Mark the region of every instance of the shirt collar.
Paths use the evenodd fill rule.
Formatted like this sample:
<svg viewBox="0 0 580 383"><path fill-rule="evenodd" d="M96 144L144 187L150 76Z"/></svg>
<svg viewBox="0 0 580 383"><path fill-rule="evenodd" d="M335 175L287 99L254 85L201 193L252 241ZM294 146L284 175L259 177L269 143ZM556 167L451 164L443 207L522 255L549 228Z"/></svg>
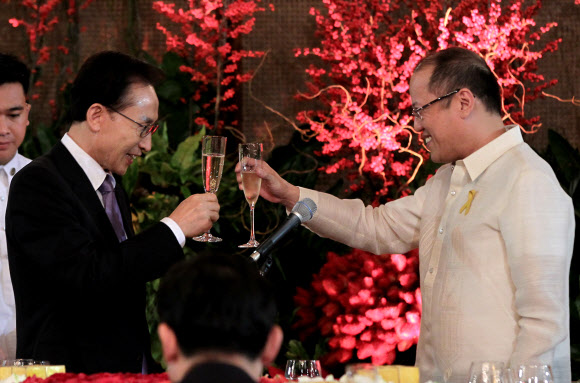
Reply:
<svg viewBox="0 0 580 383"><path fill-rule="evenodd" d="M496 160L512 148L524 142L523 140L520 129L518 125L509 125L505 126L506 132L501 135L473 153L464 159L463 162L472 181L474 180L482 173Z"/></svg>
<svg viewBox="0 0 580 383"><path fill-rule="evenodd" d="M92 186L95 191L101 186L107 174L101 166L87 153L66 133L61 140L62 143L68 150L87 176ZM113 186L115 186L115 180L113 176Z"/></svg>
<svg viewBox="0 0 580 383"><path fill-rule="evenodd" d="M16 154L9 162L4 165L0 167L4 169L8 177L9 182L15 174L17 170L15 170L19 168L19 155L17 152Z"/></svg>

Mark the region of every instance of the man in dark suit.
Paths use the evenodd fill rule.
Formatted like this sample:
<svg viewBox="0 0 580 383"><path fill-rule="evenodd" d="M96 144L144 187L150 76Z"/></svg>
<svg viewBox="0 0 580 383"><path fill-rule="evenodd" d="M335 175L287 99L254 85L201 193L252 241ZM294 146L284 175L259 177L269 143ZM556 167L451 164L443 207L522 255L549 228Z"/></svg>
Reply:
<svg viewBox="0 0 580 383"><path fill-rule="evenodd" d="M72 86L71 124L69 131L49 153L35 160L13 178L6 217L10 268L15 293L17 320L17 357L47 360L55 364L65 364L68 371L89 373L102 372L145 372L150 351L145 313L145 283L159 277L174 263L183 257L182 247L186 239L207 231L220 214L216 197L211 194L194 195L185 200L167 217L151 228L137 235L133 234L128 199L115 175L122 176L136 157L151 149L151 135L157 129L158 101L153 85L162 78L162 73L155 67L118 52L102 52L91 57L83 64Z"/></svg>
<svg viewBox="0 0 580 383"><path fill-rule="evenodd" d="M271 363L278 353L282 340L282 330L275 324L276 310L273 290L265 279L260 276L254 262L239 255L203 254L174 266L161 281L158 298L158 309L160 320L158 331L167 365L167 371L172 382L191 383L229 382L246 383L256 383L262 374L263 368Z"/></svg>

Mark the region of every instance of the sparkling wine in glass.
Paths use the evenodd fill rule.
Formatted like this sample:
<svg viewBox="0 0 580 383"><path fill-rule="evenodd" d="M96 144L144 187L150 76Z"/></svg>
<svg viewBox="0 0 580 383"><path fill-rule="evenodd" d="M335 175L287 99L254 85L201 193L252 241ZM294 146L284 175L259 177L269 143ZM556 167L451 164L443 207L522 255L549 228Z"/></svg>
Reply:
<svg viewBox="0 0 580 383"><path fill-rule="evenodd" d="M259 196L261 185L261 178L256 174L256 170L261 166L261 162L263 146L262 143L239 144L239 159L241 167L241 175L244 194L250 208L251 226L250 238L248 243L238 246L242 248L251 248L256 247L260 244L255 240L254 221L254 209Z"/></svg>
<svg viewBox="0 0 580 383"><path fill-rule="evenodd" d="M202 140L202 174L204 190L209 193L215 194L218 190L222 175L225 156L226 142L226 137L218 136L204 136ZM220 242L222 239L211 234L209 229L207 232L193 239L200 242Z"/></svg>

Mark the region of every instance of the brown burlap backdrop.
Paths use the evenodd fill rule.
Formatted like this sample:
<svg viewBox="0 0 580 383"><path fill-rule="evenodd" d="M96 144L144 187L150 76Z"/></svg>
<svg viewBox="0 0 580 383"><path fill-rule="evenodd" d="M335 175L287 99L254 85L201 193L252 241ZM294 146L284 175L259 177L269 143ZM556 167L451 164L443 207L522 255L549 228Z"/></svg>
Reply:
<svg viewBox="0 0 580 383"><path fill-rule="evenodd" d="M254 31L243 42L244 48L269 51L268 55L255 77L252 86L253 94L260 102L250 97L249 86L245 86L241 103L241 114L242 128L249 140L259 137L263 139L266 128L271 129L275 145L286 143L292 133L292 127L283 119L265 108L265 104L291 119L305 106L295 101L294 96L298 91L305 90L304 85L306 78L304 71L308 59L294 57L293 47L316 46L313 17L308 14L309 7L321 4L320 0L271 0L277 10L258 14ZM152 0L95 0L86 10L82 10L79 15L80 26L86 31L79 33L77 47L73 52L81 62L92 53L107 49L118 50L133 54L140 54L137 46L159 59L165 51L164 35L154 27L159 20L166 26L171 23L151 9ZM580 97L580 61L577 56L580 45L580 5L575 5L573 0L544 0L544 6L536 19L538 26L554 20L560 25L547 34L544 41L562 37L563 41L558 51L548 55L540 61L540 72L548 78L558 78L559 84L548 91L553 94L565 99ZM541 115L544 128L552 128L564 135L576 148L580 147L580 108L569 103L564 103L549 98L533 102L527 109L528 115ZM25 11L18 1L0 2L0 51L25 56L28 42L22 28L13 28L8 22L9 18L22 16ZM50 108L47 101L55 96L58 75L49 65L43 79L47 85L38 100L33 100L32 125L50 121ZM546 129L542 129L537 133L525 138L535 148L542 149L546 144ZM49 33L48 41L51 45L67 38L66 29L59 25L59 31ZM244 62L245 68L256 68L259 63L258 59Z"/></svg>

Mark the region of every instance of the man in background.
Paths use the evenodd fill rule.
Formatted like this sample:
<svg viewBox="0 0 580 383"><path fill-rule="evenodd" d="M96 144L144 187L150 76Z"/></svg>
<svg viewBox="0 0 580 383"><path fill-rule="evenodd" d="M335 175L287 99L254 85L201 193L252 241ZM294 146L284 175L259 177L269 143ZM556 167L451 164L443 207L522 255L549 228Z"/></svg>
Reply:
<svg viewBox="0 0 580 383"><path fill-rule="evenodd" d="M161 281L158 298L158 309L160 320L158 332L167 366L167 372L172 382L193 383L218 382L256 383L263 372L263 368L274 360L280 348L283 336L281 328L275 324L276 309L273 291L265 279L260 276L256 267L250 260L237 255L201 254L172 268Z"/></svg>
<svg viewBox="0 0 580 383"><path fill-rule="evenodd" d="M29 86L30 71L25 64L13 56L0 53L0 359L14 359L16 354L16 316L13 289L9 269L5 227L5 215L8 198L9 186L13 176L31 161L18 153L18 149L25 136L30 108L26 98Z"/></svg>
<svg viewBox="0 0 580 383"><path fill-rule="evenodd" d="M412 195L375 207L365 206L361 200L342 200L333 196L289 184L267 165L255 172L262 178L260 196L272 202L279 202L289 210L301 199L310 198L317 204L317 211L306 226L317 234L375 254L403 253L419 247L422 304L421 328L416 360L422 381L466 383L471 361L501 361L514 366L527 362L551 363L556 383L571 382L569 319L569 271L574 241L574 212L571 199L562 189L552 169L523 141L519 125L503 125L500 88L494 75L482 57L466 49L454 47L427 55L415 69L410 84L415 129L420 135L434 162L443 164L432 178Z"/></svg>
<svg viewBox="0 0 580 383"><path fill-rule="evenodd" d="M145 283L160 277L174 263L183 258L184 239L207 231L219 217L219 205L215 195L207 193L192 196L183 201L170 215L142 233L134 235L128 198L121 186L121 179L135 158L151 150L151 136L157 128L159 102L153 86L164 76L159 69L139 60L117 52L101 52L87 59L74 80L71 91L70 129L49 153L33 161L13 179L7 211L7 235L11 273L15 296L17 319L17 357L49 361L54 364L65 364L67 371L88 373L105 372L147 372L150 359L149 336L145 313Z"/></svg>

